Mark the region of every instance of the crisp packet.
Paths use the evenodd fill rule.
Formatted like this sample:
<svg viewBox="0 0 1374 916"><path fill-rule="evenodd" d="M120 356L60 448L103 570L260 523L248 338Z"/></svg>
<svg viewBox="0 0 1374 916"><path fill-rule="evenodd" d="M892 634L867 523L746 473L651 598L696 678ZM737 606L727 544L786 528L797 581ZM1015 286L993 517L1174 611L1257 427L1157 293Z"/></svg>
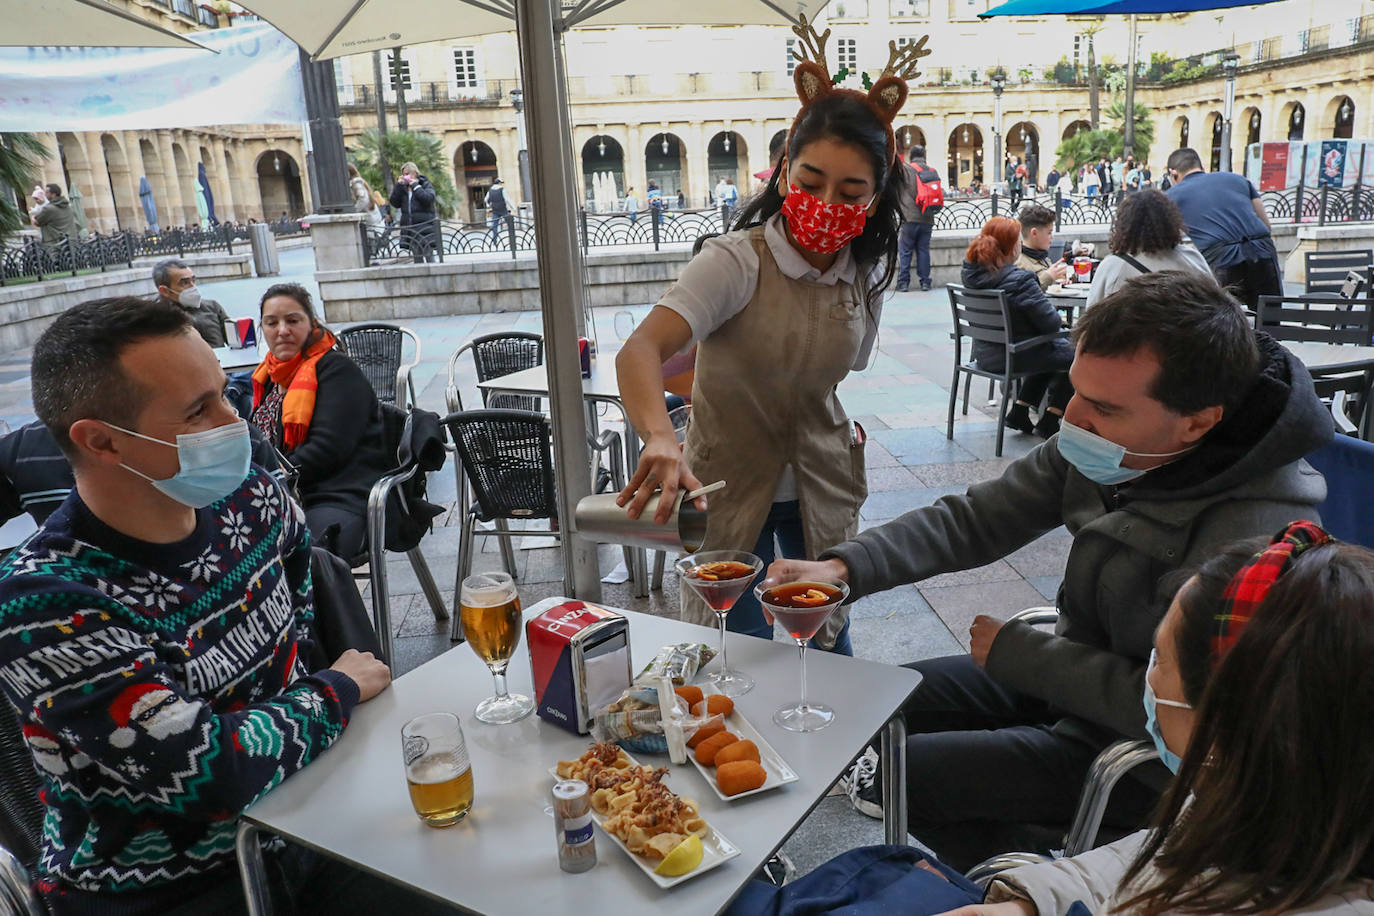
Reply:
<svg viewBox="0 0 1374 916"><path fill-rule="evenodd" d="M696 716L691 714L685 701L673 693L670 679L660 678L661 687L632 687L626 690L616 702L595 712L589 728L595 741L616 743L632 753L669 753L674 764L686 761L685 737L719 716ZM664 709L670 710L665 723Z"/></svg>
<svg viewBox="0 0 1374 916"><path fill-rule="evenodd" d="M654 687L659 678L668 677L674 686L682 686L692 681L697 671L706 666L715 657L716 651L704 643L683 643L663 647L633 681L633 686Z"/></svg>

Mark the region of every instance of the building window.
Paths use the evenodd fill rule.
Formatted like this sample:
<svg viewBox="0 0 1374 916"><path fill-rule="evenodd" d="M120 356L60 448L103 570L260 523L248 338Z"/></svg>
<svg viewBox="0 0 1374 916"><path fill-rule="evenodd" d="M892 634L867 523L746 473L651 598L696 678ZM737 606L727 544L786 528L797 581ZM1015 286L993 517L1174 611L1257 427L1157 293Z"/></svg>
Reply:
<svg viewBox="0 0 1374 916"><path fill-rule="evenodd" d="M1360 19L1356 18L1349 18L1336 25L1332 25L1330 43L1332 47L1343 47L1354 43L1358 40Z"/></svg>
<svg viewBox="0 0 1374 916"><path fill-rule="evenodd" d="M796 65L799 61L795 58L794 53L797 49L798 43L798 39L786 39L786 73L788 77L792 77L794 73Z"/></svg>
<svg viewBox="0 0 1374 916"><path fill-rule="evenodd" d="M390 87L393 93L399 88L406 90L412 89L410 61L403 54L400 61L399 87L397 77L395 53L391 51L386 51L384 62L386 68Z"/></svg>
<svg viewBox="0 0 1374 916"><path fill-rule="evenodd" d="M841 19L866 18L868 14L868 0L836 0L830 7L832 18Z"/></svg>
<svg viewBox="0 0 1374 916"><path fill-rule="evenodd" d="M893 18L906 18L915 17L928 18L930 14L929 7L929 0L889 0L889 15Z"/></svg>
<svg viewBox="0 0 1374 916"><path fill-rule="evenodd" d="M1306 53L1310 47L1310 30L1304 29L1297 32L1295 44L1295 49L1293 53L1298 54Z"/></svg>
<svg viewBox="0 0 1374 916"><path fill-rule="evenodd" d="M857 43L855 39L849 38L840 38L837 43L837 65L839 69L847 69L852 74L857 73Z"/></svg>
<svg viewBox="0 0 1374 916"><path fill-rule="evenodd" d="M475 48L453 48L455 87L462 89L473 89L478 87L478 80Z"/></svg>

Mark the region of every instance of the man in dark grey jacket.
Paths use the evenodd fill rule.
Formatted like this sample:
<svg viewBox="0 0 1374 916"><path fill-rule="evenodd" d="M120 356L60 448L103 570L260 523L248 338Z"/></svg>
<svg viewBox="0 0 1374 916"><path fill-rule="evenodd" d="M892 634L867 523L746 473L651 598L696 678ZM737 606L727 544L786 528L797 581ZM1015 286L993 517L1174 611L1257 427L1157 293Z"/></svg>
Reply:
<svg viewBox="0 0 1374 916"><path fill-rule="evenodd" d="M1332 422L1301 363L1267 335L1253 333L1240 307L1209 278L1194 273L1166 272L1136 277L1085 314L1074 331L1077 355L1070 374L1075 388L1060 434L1009 466L1003 475L863 533L822 553L819 562L778 561L769 575L833 575L848 579L853 599L939 574L989 564L1062 524L1074 536L1056 603L1060 614L1054 633L979 615L971 628L971 654L914 663L924 679L907 708L909 817L912 833L961 871L1000 851L1054 847L1053 833L1025 826L1067 824L1091 761L1107 744L1124 736L1144 738L1143 675L1155 628L1170 601L1171 571L1191 567L1231 540L1274 532L1293 519L1312 518L1326 491L1323 477L1300 459L1332 437ZM1129 829L1140 826L1154 799L1146 785L1125 779L1114 795L1107 824ZM859 777L851 788L857 808L873 810L878 783Z"/></svg>

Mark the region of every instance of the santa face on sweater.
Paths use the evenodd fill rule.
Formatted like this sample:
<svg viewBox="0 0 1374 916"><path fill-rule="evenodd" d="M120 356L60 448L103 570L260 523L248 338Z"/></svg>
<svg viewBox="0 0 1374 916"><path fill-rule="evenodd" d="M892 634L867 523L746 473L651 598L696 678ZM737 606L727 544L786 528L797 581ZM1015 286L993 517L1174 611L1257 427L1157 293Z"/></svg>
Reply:
<svg viewBox="0 0 1374 916"><path fill-rule="evenodd" d="M168 688L155 684L133 685L125 690L111 707L111 714L118 726L110 735L111 744L119 748L129 748L138 736L135 729L140 728L157 741L188 730L197 718L197 706L183 699Z"/></svg>

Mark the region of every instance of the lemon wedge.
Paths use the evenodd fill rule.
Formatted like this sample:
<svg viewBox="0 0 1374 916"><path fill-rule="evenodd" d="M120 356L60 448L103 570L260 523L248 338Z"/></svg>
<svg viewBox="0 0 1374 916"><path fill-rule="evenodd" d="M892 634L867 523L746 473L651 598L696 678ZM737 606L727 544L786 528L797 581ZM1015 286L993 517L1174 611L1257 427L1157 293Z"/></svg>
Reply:
<svg viewBox="0 0 1374 916"><path fill-rule="evenodd" d="M699 866L703 858L703 846L699 837L695 835L690 835L671 850L654 870L656 874L673 877L686 874Z"/></svg>

